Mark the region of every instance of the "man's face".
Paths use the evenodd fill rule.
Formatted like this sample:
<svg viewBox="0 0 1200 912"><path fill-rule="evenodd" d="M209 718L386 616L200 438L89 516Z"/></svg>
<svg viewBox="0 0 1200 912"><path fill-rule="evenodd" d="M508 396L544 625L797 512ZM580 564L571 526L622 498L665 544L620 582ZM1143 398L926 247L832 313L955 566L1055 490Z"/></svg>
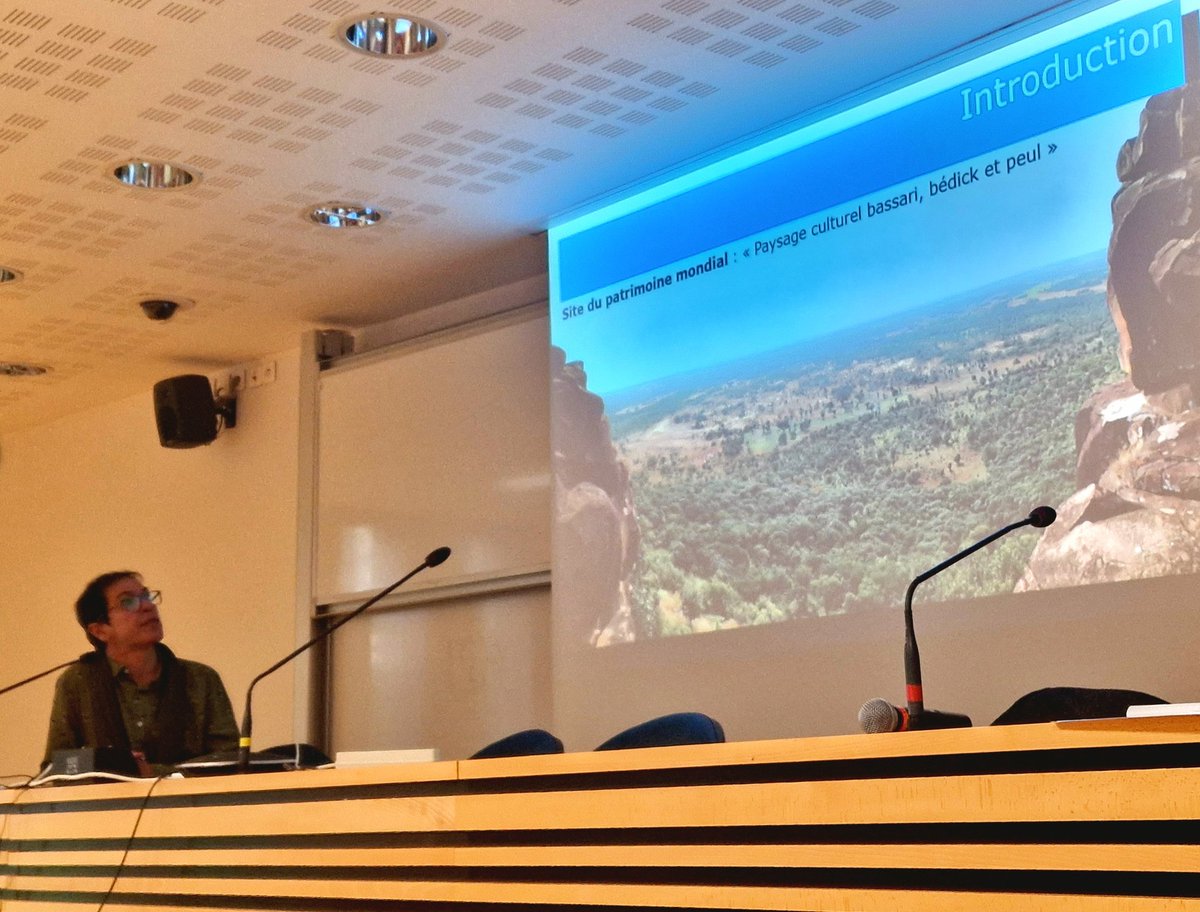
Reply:
<svg viewBox="0 0 1200 912"><path fill-rule="evenodd" d="M121 651L152 646L163 639L163 629L157 606L148 597L148 593L142 581L133 577L126 577L111 584L104 590L108 609L108 621L89 624L89 632L104 643L109 651Z"/></svg>

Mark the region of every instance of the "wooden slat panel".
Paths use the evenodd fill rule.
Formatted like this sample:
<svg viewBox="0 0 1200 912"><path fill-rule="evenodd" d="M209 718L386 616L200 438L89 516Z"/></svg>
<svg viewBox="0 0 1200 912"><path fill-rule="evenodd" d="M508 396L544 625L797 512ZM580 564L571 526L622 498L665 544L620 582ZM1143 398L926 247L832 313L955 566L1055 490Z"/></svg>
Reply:
<svg viewBox="0 0 1200 912"><path fill-rule="evenodd" d="M352 850L224 853L219 851L130 853L127 868L147 864L253 866L264 869L303 865L322 872L323 880L336 882L362 866L479 866L526 866L537 869L568 865L572 868L652 868L679 869L742 866L749 868L869 868L894 869L935 868L939 870L1128 871L1200 872L1200 852L1192 845L1127 846L1107 845L861 845L717 846L539 846L516 848L466 848L430 850ZM115 865L120 862L121 852L89 854L69 852L71 858L21 858L17 864L42 868L48 865Z"/></svg>
<svg viewBox="0 0 1200 912"><path fill-rule="evenodd" d="M78 905L66 905L60 901L5 900L3 906L5 912L69 912L74 909L92 911L88 904ZM176 912L180 907L175 905L135 904L124 904L110 899L104 906L104 912ZM246 912L245 906L231 907L217 907L205 904L203 912Z"/></svg>
<svg viewBox="0 0 1200 912"><path fill-rule="evenodd" d="M690 907L713 909L804 910L815 912L944 912L1024 910L1037 909L1088 912L1130 912L1144 910L1191 912L1200 911L1200 900L1180 898L1059 895L1038 898L1028 894L957 891L898 890L624 884L515 884L492 882L360 882L352 884L314 881L279 885L273 882L246 882L232 895L224 881L165 881L137 878L121 882L114 898L118 903L122 894L161 893L210 897L233 896L253 897L284 896L299 898L332 897L348 903L357 900L389 900L527 904Z"/></svg>
<svg viewBox="0 0 1200 912"><path fill-rule="evenodd" d="M65 904L60 901L6 899L3 903L4 912L72 912L77 909L81 912L92 912L99 902L98 897L94 904ZM177 912L182 907L178 905L168 905L139 902L135 904L124 903L114 898L106 902L103 908L104 912ZM241 905L234 907L228 906L222 907L205 904L202 912L246 912L246 907Z"/></svg>
<svg viewBox="0 0 1200 912"><path fill-rule="evenodd" d="M51 849L38 851L20 851L11 853L3 863L10 866L19 865L25 866L36 865L93 865L116 864L120 862L125 853L121 847L88 851L60 851ZM186 852L172 853L176 865L189 857Z"/></svg>
<svg viewBox="0 0 1200 912"><path fill-rule="evenodd" d="M7 864L17 871L0 879L3 889L104 894L111 878L46 866L115 864L149 789L154 789L109 910L150 911L153 895L178 894L177 908L223 896L242 912L279 895L315 909L353 908L354 901L572 905L912 912L1049 910L1200 910L1197 898L1119 896L1152 889L1150 872L1179 892L1200 892L1200 852L1187 825L1155 831L1153 821L1200 822L1200 720L1154 719L729 745L364 770L327 771L55 789L0 797L0 808L17 798L47 812L2 814ZM1091 751L1081 759L1082 772L939 774L936 756L964 752L1041 751L1039 763L1060 752L1065 770L1073 763L1072 746L1172 744L1193 745L1196 761L1178 749L1152 754L1179 768L1091 770L1105 756ZM821 770L833 778L788 782L792 769L777 764L841 759L855 764ZM378 846L394 835L412 841L391 847L322 846L306 840L362 833ZM854 778L894 770L858 760L934 755L894 778ZM1105 844L1083 844L1078 825L1108 823ZM53 902L3 899L4 909L31 912L60 907ZM686 784L717 781L739 765L751 774L735 784ZM111 844L70 843L60 852L47 839L101 839ZM701 773L668 786L674 768ZM11 851L12 840L31 840L37 850ZM755 764L778 765L754 782ZM605 774L572 780L570 772ZM520 791L540 781L550 789ZM1045 888L1055 895L1014 892ZM176 849L154 839L180 840ZM1138 844L1149 836L1165 844Z"/></svg>
<svg viewBox="0 0 1200 912"><path fill-rule="evenodd" d="M939 822L970 822L1143 819L1148 820L1200 819L1200 770L1189 769L907 779L781 783L665 789L616 789L599 792L527 793L520 797L520 826L532 829L591 827L698 826ZM515 806L508 795L484 795L459 798L454 820L459 829L492 830L512 827Z"/></svg>
<svg viewBox="0 0 1200 912"><path fill-rule="evenodd" d="M134 809L103 811L82 811L56 814L48 813L20 815L10 820L4 836L5 840L22 839L53 839L86 837L91 838L127 838L138 818L138 809ZM86 819L86 829L81 823Z"/></svg>
<svg viewBox="0 0 1200 912"><path fill-rule="evenodd" d="M1200 848L1194 845L1165 845L889 844L693 845L630 846L530 846L506 848L476 847L465 848L260 850L237 852L198 850L183 852L131 852L127 864L162 864L231 865L390 866L429 865L562 867L613 867L639 866L671 868L776 867L993 869L1200 872Z"/></svg>
<svg viewBox="0 0 1200 912"><path fill-rule="evenodd" d="M1200 872L1200 850L1195 845L997 844L864 844L561 846L363 849L259 849L237 850L197 849L130 851L127 866L145 865L286 867L299 865L330 869L333 877L338 867L396 867L419 866L608 867L715 868L726 867L929 868L959 870L1059 870ZM121 850L99 852L25 852L9 863L27 866L117 865L122 858Z"/></svg>
<svg viewBox="0 0 1200 912"><path fill-rule="evenodd" d="M7 810L4 805L19 805L23 806L79 800L102 795L109 799L141 799L154 784L156 779L142 779L130 781L115 781L98 784L81 784L58 786L46 786L17 790L7 790L0 792L0 809ZM159 782L160 789L166 782Z"/></svg>
<svg viewBox="0 0 1200 912"><path fill-rule="evenodd" d="M1050 898L1025 896L1000 896L985 894L957 893L946 896L933 896L923 893L903 893L876 891L858 891L851 895L832 895L827 890L821 897L808 894L796 897L786 905L761 905L741 908L804 910L808 912L948 912L1077 912L1195 912L1200 906L1193 900L1171 900L1062 896ZM171 912L181 907L170 905L123 904L117 900L111 900L104 905L105 912ZM5 901L5 912L65 912L62 903L37 903ZM204 912L245 912L245 906L223 907L204 905ZM639 903L625 903L625 908L638 908ZM731 907L711 904L708 908L726 909Z"/></svg>
<svg viewBox="0 0 1200 912"><path fill-rule="evenodd" d="M1200 770L1187 769L809 782L563 792L480 795L207 807L147 808L139 826L139 836L208 836L458 830L563 829L598 827L695 826L936 822L1200 819ZM21 815L9 823L9 839L128 835L136 818L136 810Z"/></svg>
<svg viewBox="0 0 1200 912"><path fill-rule="evenodd" d="M4 885L7 890L20 890L91 892L101 895L107 891L112 883L112 876L93 876L81 875L70 878L70 883L65 883L63 878L48 876L17 873ZM7 910L9 900L4 900L3 905Z"/></svg>
<svg viewBox="0 0 1200 912"><path fill-rule="evenodd" d="M458 761L397 764L348 768L336 770L308 770L192 777L188 778L148 779L129 782L94 783L37 788L32 790L0 790L0 809L6 804L19 803L23 805L116 798L142 798L153 785L155 796L201 795L217 793L254 794L289 791L299 788L315 788L454 781L458 776Z"/></svg>
<svg viewBox="0 0 1200 912"><path fill-rule="evenodd" d="M187 808L147 809L139 827L139 835L147 837L190 835L197 836L230 836L262 833L299 835L304 834L408 831L417 832L448 830L456 827L457 799L453 797L419 797L255 805Z"/></svg>

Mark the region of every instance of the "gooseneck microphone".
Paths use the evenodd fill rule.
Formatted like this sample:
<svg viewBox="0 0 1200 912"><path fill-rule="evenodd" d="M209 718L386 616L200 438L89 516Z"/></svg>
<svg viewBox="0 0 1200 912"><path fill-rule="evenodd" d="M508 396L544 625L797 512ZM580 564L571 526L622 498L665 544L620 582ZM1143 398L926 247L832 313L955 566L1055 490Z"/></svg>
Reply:
<svg viewBox="0 0 1200 912"><path fill-rule="evenodd" d="M69 666L75 664L79 660L72 660L67 662L60 664L19 681L0 689L0 695L16 689Z"/></svg>
<svg viewBox="0 0 1200 912"><path fill-rule="evenodd" d="M1056 511L1048 506L1038 506L1024 519L1005 526L913 579L906 592L904 611L905 636L904 657L906 685L907 721L898 728L882 728L875 731L913 730L928 727L965 727L971 724L967 717L954 714L937 714L944 717L953 717L964 721L961 725L937 725L927 726L919 720L926 712L923 701L923 689L919 653L914 630L912 611L913 594L918 585L1008 533L1025 526L1045 528L1056 520ZM863 715L867 707L879 702L889 705L884 701L869 701L860 712L860 722L866 731Z"/></svg>
<svg viewBox="0 0 1200 912"><path fill-rule="evenodd" d="M916 577L910 584L906 593L904 613L905 633L905 660L907 709L910 716L919 716L924 710L919 653L915 637L912 613L912 600L915 589L918 585L1008 533L1028 525L1040 528L1048 526L1056 520L1056 512L1050 506L1040 506L1033 509L1025 519L1005 526L976 543Z"/></svg>
<svg viewBox="0 0 1200 912"><path fill-rule="evenodd" d="M254 678L247 689L238 750L238 772L246 772L249 768L252 726L251 702L253 689L258 682L334 632L338 628L360 614L423 570L441 565L451 554L451 548L442 546L429 553L421 564L338 620Z"/></svg>

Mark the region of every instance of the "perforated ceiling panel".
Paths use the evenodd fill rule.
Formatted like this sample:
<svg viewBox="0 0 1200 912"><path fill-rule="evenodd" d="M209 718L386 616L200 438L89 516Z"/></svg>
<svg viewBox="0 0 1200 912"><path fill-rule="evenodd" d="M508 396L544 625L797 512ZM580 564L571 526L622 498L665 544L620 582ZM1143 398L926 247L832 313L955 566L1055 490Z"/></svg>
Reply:
<svg viewBox="0 0 1200 912"><path fill-rule="evenodd" d="M0 266L22 277L0 285L0 360L44 364L52 370L41 377L0 377L0 433L101 401L148 391L156 379L186 371L210 372L297 345L303 329L334 324L353 328L542 272L545 258L537 235L552 215L771 127L1050 6L1053 0L1007 0L1002 4L899 0L393 0L365 6L345 0L89 0L41 0L15 4L0 2ZM382 10L432 22L443 36L436 51L407 60L382 60L352 49L339 36L348 20ZM196 181L162 192L121 185L112 177L114 167L133 159L171 162L193 171ZM338 233L306 219L311 206L336 201L372 205L386 215L375 228ZM188 304L167 323L148 322L137 303L146 296L179 298Z"/></svg>

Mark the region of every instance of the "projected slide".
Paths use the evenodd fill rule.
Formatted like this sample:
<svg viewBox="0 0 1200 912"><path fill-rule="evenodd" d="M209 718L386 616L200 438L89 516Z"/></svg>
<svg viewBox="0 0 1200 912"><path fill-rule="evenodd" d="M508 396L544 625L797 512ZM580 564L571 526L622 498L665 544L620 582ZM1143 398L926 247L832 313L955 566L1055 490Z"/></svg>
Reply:
<svg viewBox="0 0 1200 912"><path fill-rule="evenodd" d="M551 228L551 339L558 353L551 396L556 509L554 562L556 611L578 640L601 645L899 605L911 577L1042 502L1059 508L1061 520L1045 532L1010 536L930 583L922 597L964 597L1197 571L1200 415L1194 408L1200 349L1194 303L1200 293L1200 224L1190 224L1200 153L1200 90L1184 88L1184 22L1178 4L1118 3L656 188Z"/></svg>

